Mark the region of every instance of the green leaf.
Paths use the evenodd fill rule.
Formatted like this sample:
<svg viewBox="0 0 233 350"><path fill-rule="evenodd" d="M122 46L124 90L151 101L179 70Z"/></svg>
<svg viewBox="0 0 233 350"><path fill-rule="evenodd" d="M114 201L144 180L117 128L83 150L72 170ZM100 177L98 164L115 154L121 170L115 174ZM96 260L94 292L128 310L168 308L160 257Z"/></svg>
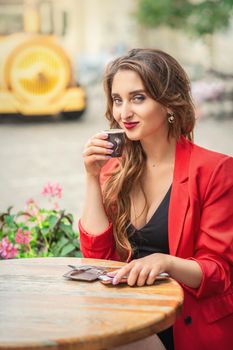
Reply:
<svg viewBox="0 0 233 350"><path fill-rule="evenodd" d="M65 216L71 225L73 224L74 218L73 220L73 215L71 214L66 214Z"/></svg>
<svg viewBox="0 0 233 350"><path fill-rule="evenodd" d="M80 244L78 240L76 239L75 238L72 242L74 246L78 249L80 249Z"/></svg>
<svg viewBox="0 0 233 350"><path fill-rule="evenodd" d="M53 257L54 255L50 252L43 251L39 254L38 255L38 256L43 257Z"/></svg>
<svg viewBox="0 0 233 350"><path fill-rule="evenodd" d="M82 252L80 251L75 251L73 255L75 257L83 257Z"/></svg>
<svg viewBox="0 0 233 350"><path fill-rule="evenodd" d="M71 225L67 225L62 222L61 222L59 226L62 231L64 231L64 232L71 240L74 237L74 233L72 228Z"/></svg>
<svg viewBox="0 0 233 350"><path fill-rule="evenodd" d="M52 216L49 216L48 221L50 230L51 229L52 230L56 225L59 220L60 219L56 216L54 215L50 215Z"/></svg>
<svg viewBox="0 0 233 350"><path fill-rule="evenodd" d="M71 252L74 250L75 250L75 248L73 244L69 242L68 244L64 246L61 252L61 256L66 256Z"/></svg>
<svg viewBox="0 0 233 350"><path fill-rule="evenodd" d="M63 236L57 243L53 243L50 250L55 256L59 256L62 249L69 241L66 237Z"/></svg>
<svg viewBox="0 0 233 350"><path fill-rule="evenodd" d="M46 236L46 234L47 236L50 231L50 228L46 227L41 229L41 233Z"/></svg>
<svg viewBox="0 0 233 350"><path fill-rule="evenodd" d="M14 216L8 215L7 214L4 218L4 220L8 227L13 228L17 227L17 226L14 221Z"/></svg>

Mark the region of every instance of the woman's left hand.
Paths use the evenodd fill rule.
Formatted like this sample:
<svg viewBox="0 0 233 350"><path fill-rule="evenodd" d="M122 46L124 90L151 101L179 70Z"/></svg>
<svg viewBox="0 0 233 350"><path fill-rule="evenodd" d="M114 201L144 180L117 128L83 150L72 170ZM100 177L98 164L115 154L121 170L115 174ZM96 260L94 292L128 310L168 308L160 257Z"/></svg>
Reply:
<svg viewBox="0 0 233 350"><path fill-rule="evenodd" d="M138 286L142 286L146 284L148 285L152 285L159 274L165 272L169 272L172 257L170 255L159 253L155 253L139 259L133 260L115 273L111 273L111 277L114 275L113 283L114 285L118 284L121 279L125 276L128 276L127 281L128 285L132 286L136 285Z"/></svg>

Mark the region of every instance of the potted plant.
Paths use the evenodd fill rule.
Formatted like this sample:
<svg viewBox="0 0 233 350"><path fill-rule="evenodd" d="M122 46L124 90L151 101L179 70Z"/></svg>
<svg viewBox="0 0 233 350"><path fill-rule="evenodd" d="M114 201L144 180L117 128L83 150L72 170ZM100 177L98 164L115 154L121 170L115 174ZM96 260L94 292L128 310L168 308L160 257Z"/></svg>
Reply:
<svg viewBox="0 0 233 350"><path fill-rule="evenodd" d="M53 184L49 183L42 189L42 195L48 197L50 204L50 208L41 208L33 199L29 199L26 203L25 209L12 214L12 206L6 212L0 213L0 259L19 258L45 257L60 256L66 256L81 257L79 241L79 235L77 231L73 229L73 215L64 211L66 210L60 210L57 201L62 195L62 187L57 183Z"/></svg>

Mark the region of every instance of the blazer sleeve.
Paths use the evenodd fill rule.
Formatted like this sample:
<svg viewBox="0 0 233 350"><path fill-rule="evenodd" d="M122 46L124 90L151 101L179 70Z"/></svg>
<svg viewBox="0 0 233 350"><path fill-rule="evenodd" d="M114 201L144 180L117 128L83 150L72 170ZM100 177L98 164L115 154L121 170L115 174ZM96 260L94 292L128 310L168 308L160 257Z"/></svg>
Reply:
<svg viewBox="0 0 233 350"><path fill-rule="evenodd" d="M86 231L83 227L80 220L79 221L80 244L81 251L84 257L87 258L105 259L110 260L115 260L119 261L120 260L116 252L115 247L115 242L113 234L113 228L111 222L106 230L101 233L97 235L94 235Z"/></svg>
<svg viewBox="0 0 233 350"><path fill-rule="evenodd" d="M100 259L115 260L119 261L120 259L116 252L115 245L115 241L113 233L113 226L111 222L109 225L104 231L97 235L92 234L91 232L87 232L82 225L80 219L78 223L80 238L80 246L82 253L85 258L93 258ZM111 174L117 167L119 163L118 159L114 159L109 160L102 169L100 176L100 182L101 188L107 180Z"/></svg>
<svg viewBox="0 0 233 350"><path fill-rule="evenodd" d="M209 181L204 198L201 216L200 227L196 243L195 255L191 259L198 262L203 272L203 278L198 289L194 289L186 287L190 292L198 298L205 297L215 294L223 293L228 289L232 282L233 268L233 158L225 156L215 168Z"/></svg>

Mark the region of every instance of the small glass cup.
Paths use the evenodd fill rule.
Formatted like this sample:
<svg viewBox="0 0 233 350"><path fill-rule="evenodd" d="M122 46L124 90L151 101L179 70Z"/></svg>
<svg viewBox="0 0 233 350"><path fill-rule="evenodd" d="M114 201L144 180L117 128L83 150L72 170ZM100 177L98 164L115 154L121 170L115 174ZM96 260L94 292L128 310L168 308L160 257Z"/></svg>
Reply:
<svg viewBox="0 0 233 350"><path fill-rule="evenodd" d="M111 157L115 158L117 157L121 157L123 150L125 142L125 131L121 129L110 129L108 130L104 130L104 132L108 134L108 139L106 140L110 142L114 145L113 148L113 152L111 155Z"/></svg>

